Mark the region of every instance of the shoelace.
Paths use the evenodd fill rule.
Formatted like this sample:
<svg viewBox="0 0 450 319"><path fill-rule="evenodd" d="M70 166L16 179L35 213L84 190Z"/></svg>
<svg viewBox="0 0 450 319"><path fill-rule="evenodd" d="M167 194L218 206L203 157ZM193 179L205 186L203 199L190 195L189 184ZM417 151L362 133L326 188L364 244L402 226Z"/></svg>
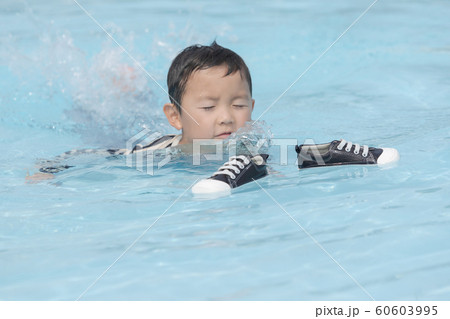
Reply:
<svg viewBox="0 0 450 319"><path fill-rule="evenodd" d="M237 178L235 174L239 174L242 169L248 164L250 163L250 161L247 157L243 155L238 155L240 156L232 156L229 161L224 163L224 165L220 167L218 171L213 174L212 176L221 175L219 174L227 175L231 178L233 179Z"/></svg>
<svg viewBox="0 0 450 319"><path fill-rule="evenodd" d="M339 145L337 147L338 150L342 150L343 149L345 145L347 145L345 149L346 152L350 152L351 148L352 148L353 144L352 142L341 139L341 141ZM369 148L367 145L362 145L363 151L361 155L364 157L366 157L368 156ZM354 154L358 155L361 148L361 146L360 145L355 143L354 146L355 144Z"/></svg>

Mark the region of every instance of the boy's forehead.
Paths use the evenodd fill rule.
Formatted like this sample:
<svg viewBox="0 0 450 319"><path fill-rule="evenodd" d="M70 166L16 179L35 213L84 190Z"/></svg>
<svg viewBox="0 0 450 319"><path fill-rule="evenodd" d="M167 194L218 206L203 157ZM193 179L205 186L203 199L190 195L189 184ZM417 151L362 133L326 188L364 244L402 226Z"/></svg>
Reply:
<svg viewBox="0 0 450 319"><path fill-rule="evenodd" d="M218 66L214 66L206 69L200 69L196 70L191 74L187 80L186 85L186 91L194 89L203 89L212 88L219 84L224 82L231 83L231 82L237 85L241 85L245 83L245 87L249 90L249 86L246 80L241 71L238 70L232 73L227 75L228 71L228 67L225 65Z"/></svg>

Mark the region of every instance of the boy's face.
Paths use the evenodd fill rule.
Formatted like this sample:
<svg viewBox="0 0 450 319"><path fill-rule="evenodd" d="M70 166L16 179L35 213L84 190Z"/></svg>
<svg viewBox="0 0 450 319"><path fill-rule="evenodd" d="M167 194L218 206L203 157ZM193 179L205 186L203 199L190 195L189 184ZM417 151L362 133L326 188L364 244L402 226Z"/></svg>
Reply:
<svg viewBox="0 0 450 319"><path fill-rule="evenodd" d="M236 72L225 77L227 70L227 66L218 66L203 70L198 70L192 73L187 82L184 94L181 102L182 106L182 111L180 115L173 104L165 104L164 110L171 125L178 129L182 129L182 137L180 144L192 143L193 139L224 139L244 125L247 121L251 120L251 115L254 105L254 101L251 97L249 86L246 80L242 78L240 72Z"/></svg>

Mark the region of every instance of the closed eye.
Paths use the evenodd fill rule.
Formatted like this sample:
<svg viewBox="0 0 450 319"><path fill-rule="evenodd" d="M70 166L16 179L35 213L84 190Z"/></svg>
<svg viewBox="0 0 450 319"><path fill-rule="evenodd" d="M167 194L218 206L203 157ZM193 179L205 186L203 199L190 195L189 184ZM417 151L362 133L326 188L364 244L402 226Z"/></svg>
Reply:
<svg viewBox="0 0 450 319"><path fill-rule="evenodd" d="M232 106L239 108L243 108L248 107L248 105L240 104L235 104Z"/></svg>
<svg viewBox="0 0 450 319"><path fill-rule="evenodd" d="M207 106L206 107L202 107L200 108L206 111L212 110L215 106Z"/></svg>

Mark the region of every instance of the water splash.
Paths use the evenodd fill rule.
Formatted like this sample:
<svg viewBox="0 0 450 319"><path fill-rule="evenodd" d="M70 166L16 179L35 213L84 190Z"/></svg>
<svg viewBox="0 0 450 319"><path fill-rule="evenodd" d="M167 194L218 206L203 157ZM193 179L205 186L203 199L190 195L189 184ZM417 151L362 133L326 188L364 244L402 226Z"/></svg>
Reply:
<svg viewBox="0 0 450 319"><path fill-rule="evenodd" d="M158 96L165 94L155 94L150 88L149 78L137 67L123 62L123 52L119 49L112 49L108 48L103 50L93 58L91 66L71 79L75 81L71 86L77 88L73 94L73 106L66 113L69 118L76 123L76 131L85 136L92 136L92 132L96 133L94 142L103 146L113 143L120 145L136 132L144 128L156 129L163 120L159 105Z"/></svg>
<svg viewBox="0 0 450 319"><path fill-rule="evenodd" d="M270 127L266 122L261 120L262 121L249 121L242 127L235 132L231 134L229 138L224 142L225 149L231 154L249 154L268 153L271 138L273 138L273 135L270 129Z"/></svg>
<svg viewBox="0 0 450 319"><path fill-rule="evenodd" d="M105 41L100 52L90 57L87 52L77 47L68 31L57 34L45 34L40 36L38 48L24 52L11 36L3 42L7 44L1 51L0 59L17 78L20 84L9 100L24 102L33 105L28 112L45 128L48 121L57 122L65 130L81 136L84 142L90 145L105 147L120 146L137 131L147 128L161 132L167 131L169 127L166 123L160 106L165 93L154 85L152 80L138 67L128 62L129 59L120 48L114 47L110 41ZM34 92L32 97L28 92Z"/></svg>

